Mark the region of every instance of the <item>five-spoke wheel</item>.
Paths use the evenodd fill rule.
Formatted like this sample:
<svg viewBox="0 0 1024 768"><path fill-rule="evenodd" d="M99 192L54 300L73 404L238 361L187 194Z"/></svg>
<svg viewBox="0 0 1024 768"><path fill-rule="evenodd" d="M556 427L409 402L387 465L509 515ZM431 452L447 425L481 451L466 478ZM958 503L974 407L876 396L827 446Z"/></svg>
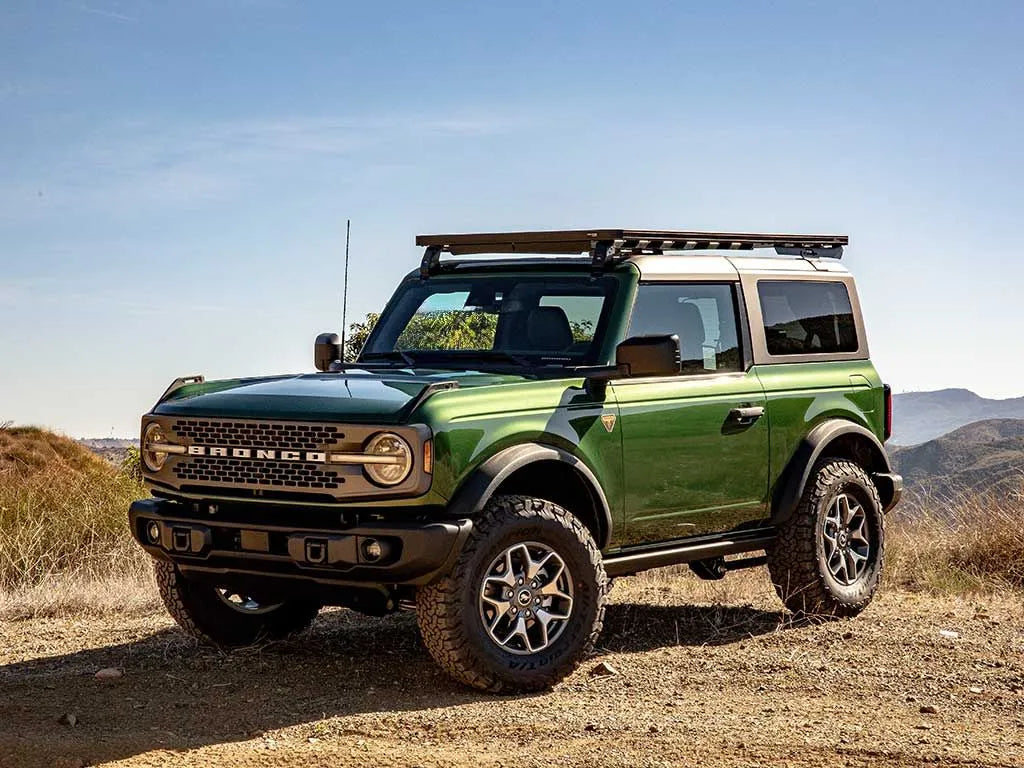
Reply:
<svg viewBox="0 0 1024 768"><path fill-rule="evenodd" d="M492 500L478 519L451 573L417 593L417 617L427 649L453 677L476 688L492 691L535 690L548 687L570 673L593 647L602 626L607 579L593 535L578 517L550 501L526 496L501 496Z"/></svg>
<svg viewBox="0 0 1024 768"><path fill-rule="evenodd" d="M853 496L847 493L840 493L830 504L823 518L822 533L827 567L838 582L848 586L854 584L861 576L868 562L871 550L871 536L866 510Z"/></svg>
<svg viewBox="0 0 1024 768"><path fill-rule="evenodd" d="M562 557L545 544L531 541L508 547L492 561L480 586L480 614L490 638L500 647L514 654L530 654L545 649L558 638L571 616L573 604L572 577Z"/></svg>
<svg viewBox="0 0 1024 768"><path fill-rule="evenodd" d="M768 565L776 590L791 611L807 616L853 616L868 605L879 585L884 555L884 519L878 491L871 478L861 466L847 459L827 458L816 465L796 511L779 525L776 541L768 549Z"/></svg>

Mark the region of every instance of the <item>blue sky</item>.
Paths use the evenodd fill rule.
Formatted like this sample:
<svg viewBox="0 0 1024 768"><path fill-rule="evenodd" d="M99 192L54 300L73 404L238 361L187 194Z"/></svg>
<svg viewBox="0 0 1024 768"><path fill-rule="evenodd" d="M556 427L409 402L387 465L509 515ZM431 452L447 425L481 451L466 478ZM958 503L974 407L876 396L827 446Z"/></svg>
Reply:
<svg viewBox="0 0 1024 768"><path fill-rule="evenodd" d="M996 397L1024 394L1021 245L1013 240L1024 208L1024 5L1017 3L668 3L296 3L268 0L7 2L0 20L0 419L47 425L77 436L133 435L139 418L174 376L201 372L211 377L310 370L315 333L339 329L344 221L353 219L350 318L378 309L420 255L412 241L417 232L591 226L850 232L846 261L858 276L874 361L897 391L962 386Z"/></svg>

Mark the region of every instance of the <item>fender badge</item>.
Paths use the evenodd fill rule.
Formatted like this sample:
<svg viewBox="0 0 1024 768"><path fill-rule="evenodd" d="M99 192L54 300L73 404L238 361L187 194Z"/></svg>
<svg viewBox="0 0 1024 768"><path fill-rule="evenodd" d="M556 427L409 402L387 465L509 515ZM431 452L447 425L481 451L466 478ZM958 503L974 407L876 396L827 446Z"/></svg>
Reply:
<svg viewBox="0 0 1024 768"><path fill-rule="evenodd" d="M606 431L610 433L614 428L616 421L616 416L613 414L601 414L601 421L605 427Z"/></svg>

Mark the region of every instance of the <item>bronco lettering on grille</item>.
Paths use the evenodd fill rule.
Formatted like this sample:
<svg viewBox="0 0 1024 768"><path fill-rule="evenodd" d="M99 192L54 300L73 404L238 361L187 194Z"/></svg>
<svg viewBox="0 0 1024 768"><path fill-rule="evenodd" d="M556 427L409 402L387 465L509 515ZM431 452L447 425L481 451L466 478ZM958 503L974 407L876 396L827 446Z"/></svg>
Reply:
<svg viewBox="0 0 1024 768"><path fill-rule="evenodd" d="M186 449L189 456L207 456L242 459L273 460L296 462L327 463L327 453L320 451L305 451L212 446L191 445Z"/></svg>

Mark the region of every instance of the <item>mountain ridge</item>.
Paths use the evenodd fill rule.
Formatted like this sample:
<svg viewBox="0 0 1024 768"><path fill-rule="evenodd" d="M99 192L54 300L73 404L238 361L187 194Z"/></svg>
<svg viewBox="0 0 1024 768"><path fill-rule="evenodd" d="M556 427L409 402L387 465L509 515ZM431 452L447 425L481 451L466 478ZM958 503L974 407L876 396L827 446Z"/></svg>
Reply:
<svg viewBox="0 0 1024 768"><path fill-rule="evenodd" d="M890 452L897 471L904 475L909 498L915 501L934 499L941 501L953 499L962 494L995 495L1005 498L1021 494L1024 489L1024 419L991 419L968 424L938 438L913 446L892 448Z"/></svg>
<svg viewBox="0 0 1024 768"><path fill-rule="evenodd" d="M892 443L903 447L918 445L937 438L970 424L983 421L1003 419L1024 419L1024 397L1001 399L984 398L970 390L962 388L948 388L934 391L895 394L893 398L893 430Z"/></svg>

